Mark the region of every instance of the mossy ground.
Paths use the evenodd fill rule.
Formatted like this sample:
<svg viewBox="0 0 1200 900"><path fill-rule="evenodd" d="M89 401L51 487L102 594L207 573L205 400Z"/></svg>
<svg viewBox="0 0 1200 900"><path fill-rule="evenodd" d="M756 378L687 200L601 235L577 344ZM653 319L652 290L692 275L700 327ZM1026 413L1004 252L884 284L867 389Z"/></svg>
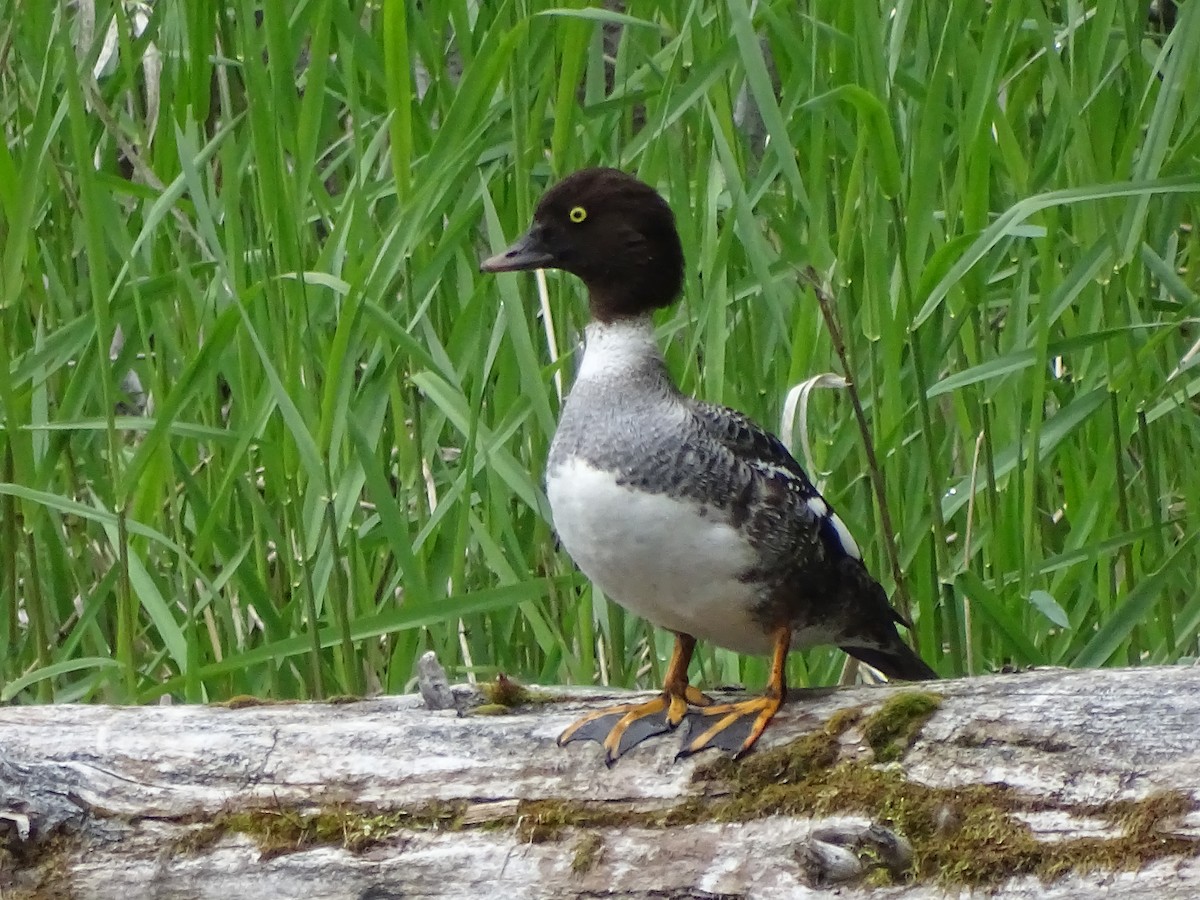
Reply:
<svg viewBox="0 0 1200 900"><path fill-rule="evenodd" d="M864 857L870 885L929 880L948 886L992 886L1016 876L1035 875L1047 882L1072 872L1133 870L1162 857L1195 854L1194 841L1171 833L1170 825L1197 806L1188 794L1173 792L1099 805L1075 805L1019 794L996 784L941 788L909 781L901 767L884 763L903 756L939 703L935 693L905 692L894 695L871 715L862 707L840 710L821 728L785 745L756 752L741 762L723 758L697 767L692 776L697 791L676 804L654 810L633 810L614 804L552 799L520 802L514 811L464 824L465 803L438 803L402 810L341 804L306 810L276 805L225 810L200 822L174 849L179 853L197 853L231 834L249 835L265 858L318 846L340 846L355 854L415 831L473 828L512 832L523 844L556 841L574 835L571 868L579 874L592 870L602 858L604 828L664 828L706 822L742 822L774 816L862 815L894 832L912 847L912 864L901 872ZM1049 810L1109 821L1114 836L1040 841L1021 815ZM862 743L871 748L866 758L846 758L851 728L861 731ZM532 702L516 693L507 698L519 703Z"/></svg>
<svg viewBox="0 0 1200 900"><path fill-rule="evenodd" d="M486 702L470 711L475 715L506 715L519 708L569 700L567 695L553 693L529 687L500 672L494 681L480 683L478 687Z"/></svg>
<svg viewBox="0 0 1200 900"><path fill-rule="evenodd" d="M214 702L208 705L215 707L236 710L263 707L296 705L302 702L297 700L281 700L265 699L249 695L235 695L223 701Z"/></svg>
<svg viewBox="0 0 1200 900"><path fill-rule="evenodd" d="M64 834L56 833L34 844L14 844L11 848L0 846L0 900L73 900L67 859L72 847L72 840Z"/></svg>
<svg viewBox="0 0 1200 900"><path fill-rule="evenodd" d="M278 806L222 811L176 846L178 851L196 852L231 834L245 834L254 841L263 860L315 846L338 846L355 853L360 853L405 831L428 830L452 830L459 827L463 804L437 803L415 810L383 810L341 805L305 811Z"/></svg>
<svg viewBox="0 0 1200 900"><path fill-rule="evenodd" d="M575 829L631 826L667 827L704 822L747 821L776 815L811 816L858 813L893 830L913 845L913 864L898 877L882 866L872 869L871 883L881 886L904 880L934 881L949 886L989 886L1029 873L1048 881L1072 872L1130 870L1162 857L1195 853L1194 841L1168 833L1164 828L1197 805L1189 795L1174 792L1098 806L1082 806L1023 796L994 784L939 789L908 780L901 768L878 764L901 758L941 701L934 693L906 692L895 695L870 716L861 708L840 710L821 729L783 746L755 753L739 763L723 758L697 768L693 778L710 796L693 796L666 810L633 812L567 801L534 801L523 804L515 822L520 839L532 842L555 840ZM1074 815L1108 819L1119 834L1110 838L1090 837L1050 842L1039 840L1020 814L1055 809ZM860 727L874 759L841 761L841 736L852 726Z"/></svg>
<svg viewBox="0 0 1200 900"><path fill-rule="evenodd" d="M575 845L572 863L572 871L579 875L585 874L595 867L603 850L603 839L597 832L589 831L582 835Z"/></svg>
<svg viewBox="0 0 1200 900"><path fill-rule="evenodd" d="M693 779L701 790L671 807L647 811L569 800L524 801L515 813L469 827L514 830L520 842L541 843L579 834L573 849L572 869L583 873L596 865L604 842L597 829L627 827L663 828L705 822L740 822L777 815L810 816L857 813L891 829L913 845L913 865L898 875L879 865L872 869L870 882L882 886L900 880L936 881L945 885L988 886L1028 873L1048 881L1071 872L1135 869L1156 858L1195 852L1192 841L1166 833L1162 828L1196 806L1189 796L1174 792L1098 806L1078 806L1024 796L992 784L943 789L909 781L899 766L879 765L901 759L941 701L936 694L912 691L895 694L871 715L862 708L842 709L823 727L783 746L757 752L739 763L724 757L696 768ZM320 844L340 845L355 853L406 830L461 827L462 805L436 804L400 813L339 807L303 814L277 809L223 813L197 833L190 843L195 849L230 831L251 835L266 856ZM1076 815L1108 819L1118 836L1039 841L1020 814L1055 809ZM539 701L523 687L503 678L491 686L490 700L505 708ZM850 761L843 759L842 737L851 727L860 729L872 758Z"/></svg>
<svg viewBox="0 0 1200 900"><path fill-rule="evenodd" d="M878 711L871 716L864 730L864 738L873 751L877 762L888 762L900 759L913 743L920 730L941 704L941 696L932 693L912 691L898 693L887 699Z"/></svg>

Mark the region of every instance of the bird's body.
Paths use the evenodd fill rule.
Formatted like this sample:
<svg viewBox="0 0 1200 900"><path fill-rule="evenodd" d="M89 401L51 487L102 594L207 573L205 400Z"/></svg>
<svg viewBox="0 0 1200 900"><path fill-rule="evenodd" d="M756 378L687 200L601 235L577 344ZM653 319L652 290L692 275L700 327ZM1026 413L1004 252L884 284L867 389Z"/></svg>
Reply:
<svg viewBox="0 0 1200 900"><path fill-rule="evenodd" d="M656 625L751 654L769 651L769 637L752 615L756 589L739 577L753 568L755 553L731 519L705 466L713 448L696 427L690 410L668 381L648 321L590 326L583 364L562 413L548 461L546 484L555 528L564 547L582 571L610 597Z"/></svg>
<svg viewBox="0 0 1200 900"><path fill-rule="evenodd" d="M784 620L792 627L792 646L849 645L864 640L862 620L882 619L893 636L891 613L881 592L839 590L859 570L866 575L850 532L780 443L737 412L685 397L670 381L648 317L589 325L583 362L564 408L551 450L545 479L555 527L570 557L608 596L656 625L744 653L770 653L772 627ZM872 643L887 645L887 635Z"/></svg>
<svg viewBox="0 0 1200 900"><path fill-rule="evenodd" d="M603 737L610 761L646 737L677 726L687 711L715 721L685 748L685 753L711 746L748 751L783 699L783 661L790 648L834 643L893 677L919 679L937 676L900 638L895 623L902 621L864 565L854 537L780 441L736 411L687 397L672 382L654 337L652 311L675 300L682 278L682 256L671 212L654 190L621 172L601 169L578 172L552 189L540 203L531 232L506 252L483 263L488 272L554 266L577 274L588 284L592 314L583 359L552 443L546 474L547 493L559 539L581 570L612 599L651 622L677 633L677 643L662 700L588 717L567 731L563 739ZM743 653L774 653L772 683L764 699L715 706L686 682L687 663L697 638Z"/></svg>

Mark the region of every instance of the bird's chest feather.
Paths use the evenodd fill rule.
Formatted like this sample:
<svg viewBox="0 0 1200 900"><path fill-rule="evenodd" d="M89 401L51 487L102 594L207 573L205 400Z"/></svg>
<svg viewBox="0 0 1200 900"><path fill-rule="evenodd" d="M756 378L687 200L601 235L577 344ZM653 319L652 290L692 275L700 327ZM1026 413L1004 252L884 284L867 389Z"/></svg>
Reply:
<svg viewBox="0 0 1200 900"><path fill-rule="evenodd" d="M755 563L754 552L742 533L730 525L724 511L667 494L636 490L620 482L614 472L591 464L578 455L557 460L547 476L547 491L557 532L563 545L580 569L613 600L652 623L744 652L763 652L769 643L763 625L752 615L757 593L742 577Z"/></svg>

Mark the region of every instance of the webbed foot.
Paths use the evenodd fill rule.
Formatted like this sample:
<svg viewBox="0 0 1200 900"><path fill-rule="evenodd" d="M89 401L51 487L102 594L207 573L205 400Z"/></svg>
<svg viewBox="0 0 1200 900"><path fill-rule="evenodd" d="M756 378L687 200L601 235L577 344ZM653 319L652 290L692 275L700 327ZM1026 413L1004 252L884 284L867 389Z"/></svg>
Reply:
<svg viewBox="0 0 1200 900"><path fill-rule="evenodd" d="M689 712L688 717L690 725L688 740L676 758L683 758L706 749L715 748L734 754L734 758L740 758L750 751L781 706L786 695L785 664L791 641L791 630L789 626L781 626L773 632L773 651L771 671L766 691L763 696L730 703L714 704Z"/></svg>
<svg viewBox="0 0 1200 900"><path fill-rule="evenodd" d="M688 713L690 707L706 707L713 704L713 700L687 683L687 670L695 645L695 639L686 634L677 634L675 646L668 666L664 690L659 696L641 703L623 704L591 713L572 724L557 738L560 746L576 740L595 740L605 748L605 764L611 766L625 753L647 739L676 729Z"/></svg>
<svg viewBox="0 0 1200 900"><path fill-rule="evenodd" d="M577 740L593 740L601 743L605 750L605 764L611 766L622 755L648 738L674 730L683 720L689 709L684 698L664 691L661 695L643 703L623 704L591 713L569 726L558 738L559 746Z"/></svg>
<svg viewBox="0 0 1200 900"><path fill-rule="evenodd" d="M699 710L689 711L688 718L690 728L687 741L677 757L683 758L709 748L714 748L733 753L735 758L739 758L749 751L761 735L772 718L782 705L782 698L769 695L731 703L716 704Z"/></svg>

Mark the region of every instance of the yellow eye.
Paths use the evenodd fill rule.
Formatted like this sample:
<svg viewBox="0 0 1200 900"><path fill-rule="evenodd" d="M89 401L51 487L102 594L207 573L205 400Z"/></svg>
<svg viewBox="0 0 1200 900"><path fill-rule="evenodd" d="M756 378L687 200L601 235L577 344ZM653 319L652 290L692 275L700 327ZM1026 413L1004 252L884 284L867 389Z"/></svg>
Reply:
<svg viewBox="0 0 1200 900"><path fill-rule="evenodd" d="M574 206L569 212L569 218L574 223L582 223L587 217L587 212L585 208L581 206Z"/></svg>

